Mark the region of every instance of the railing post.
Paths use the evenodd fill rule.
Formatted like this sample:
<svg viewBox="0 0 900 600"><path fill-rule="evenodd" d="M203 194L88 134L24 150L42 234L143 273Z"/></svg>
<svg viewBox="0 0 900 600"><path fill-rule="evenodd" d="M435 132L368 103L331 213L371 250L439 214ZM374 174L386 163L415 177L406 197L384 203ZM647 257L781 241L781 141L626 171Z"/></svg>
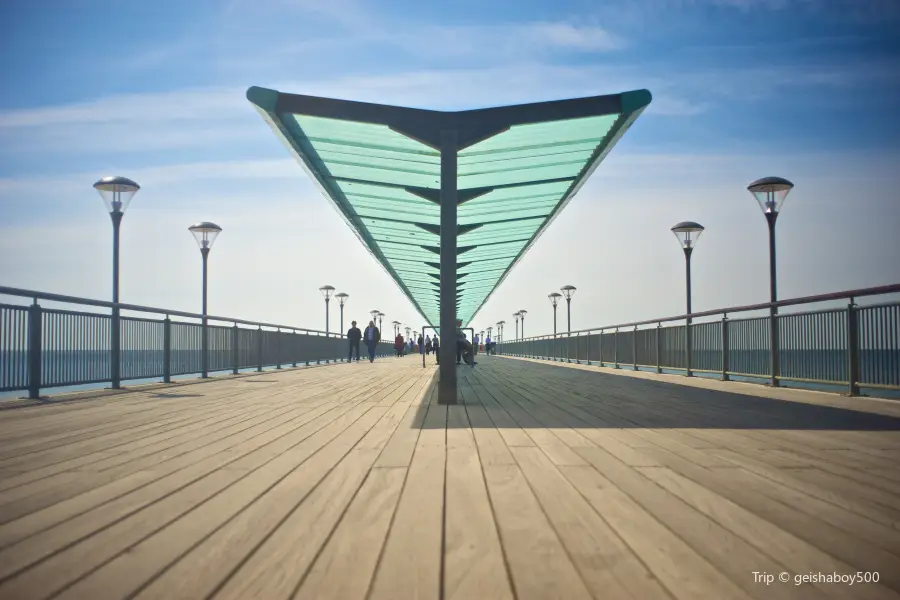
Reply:
<svg viewBox="0 0 900 600"><path fill-rule="evenodd" d="M589 329L587 332L586 338L587 336L586 345L586 364L590 366L590 337L591 333Z"/></svg>
<svg viewBox="0 0 900 600"><path fill-rule="evenodd" d="M264 333L261 326L258 326L257 355L257 371L262 373L263 369L263 337Z"/></svg>
<svg viewBox="0 0 900 600"><path fill-rule="evenodd" d="M29 399L40 399L40 393L42 374L42 309L35 297L33 303L28 310L28 361Z"/></svg>
<svg viewBox="0 0 900 600"><path fill-rule="evenodd" d="M163 323L164 327L163 332L163 379L164 383L171 383L171 361L172 341L171 329L172 323L169 316L167 314Z"/></svg>
<svg viewBox="0 0 900 600"><path fill-rule="evenodd" d="M618 328L615 329L614 336L614 368L619 368L618 351Z"/></svg>
<svg viewBox="0 0 900 600"><path fill-rule="evenodd" d="M851 397L859 395L859 338L858 309L854 302L853 298L851 298L847 308L847 333L848 355L848 393Z"/></svg>
<svg viewBox="0 0 900 600"><path fill-rule="evenodd" d="M692 321L689 317L685 325L686 329L686 377L692 377L692 351L693 347L692 340Z"/></svg>
<svg viewBox="0 0 900 600"><path fill-rule="evenodd" d="M598 349L599 355L598 360L599 358L598 366L603 367L604 366L603 349L603 340L604 332L602 328L599 334Z"/></svg>
<svg viewBox="0 0 900 600"><path fill-rule="evenodd" d="M779 357L779 331L778 314L774 310L770 312L770 364L771 378L770 382L772 387L779 387L778 376L780 372Z"/></svg>
<svg viewBox="0 0 900 600"><path fill-rule="evenodd" d="M276 342L276 369L282 369L281 361L282 357L281 355L282 347L282 343L281 329L277 328L275 336Z"/></svg>
<svg viewBox="0 0 900 600"><path fill-rule="evenodd" d="M121 326L120 311L117 304L112 311L111 318L110 341L111 345L110 354L110 365L111 385L112 389L120 389L121 385L121 353L120 349L121 341L120 324Z"/></svg>
<svg viewBox="0 0 900 600"><path fill-rule="evenodd" d="M237 323L234 323L232 330L232 374L237 375L239 371L239 331Z"/></svg>
<svg viewBox="0 0 900 600"><path fill-rule="evenodd" d="M661 322L657 322L657 327L655 331L655 345L656 371L659 375L662 371L661 366L661 331L662 327Z"/></svg>
<svg viewBox="0 0 900 600"><path fill-rule="evenodd" d="M292 329L291 351L292 365L295 369L297 366L297 353L296 349L297 343L296 345L297 339L297 331Z"/></svg>
<svg viewBox="0 0 900 600"><path fill-rule="evenodd" d="M576 364L581 364L580 357L580 332L576 332L576 343L575 354Z"/></svg>
<svg viewBox="0 0 900 600"><path fill-rule="evenodd" d="M728 381L729 377L728 372L730 367L729 364L729 349L728 326L728 322L727 313L723 313L721 324L722 331L721 332L722 360L722 373L721 377L722 381Z"/></svg>
<svg viewBox="0 0 900 600"><path fill-rule="evenodd" d="M633 370L638 371L637 362L637 333L638 329L637 326L634 326L633 333L632 346Z"/></svg>

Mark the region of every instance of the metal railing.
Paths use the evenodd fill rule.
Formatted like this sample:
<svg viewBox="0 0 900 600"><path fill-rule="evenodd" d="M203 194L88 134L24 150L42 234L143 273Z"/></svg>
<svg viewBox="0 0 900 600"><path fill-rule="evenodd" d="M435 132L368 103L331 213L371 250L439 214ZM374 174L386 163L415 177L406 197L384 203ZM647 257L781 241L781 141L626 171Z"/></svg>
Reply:
<svg viewBox="0 0 900 600"><path fill-rule="evenodd" d="M900 391L900 301L860 306L853 301L858 298L900 293L900 284L896 284L752 305L741 306L595 328L548 336L539 336L498 344L499 353L515 356L646 370L684 372L688 377L696 374L717 375L724 381L732 377L767 380L776 387L781 382L844 386L849 395L859 395L861 387ZM827 302L846 299L850 301L843 307L782 314L776 314L777 308ZM734 319L728 315L768 310L770 314ZM685 325L663 325L674 321L686 321ZM719 317L713 321L697 322L712 317Z"/></svg>
<svg viewBox="0 0 900 600"><path fill-rule="evenodd" d="M160 379L168 384L174 376L230 371L235 374L242 370L289 366L347 360L349 345L343 335L296 327L208 315L206 328L208 372L203 371L203 314L102 301L0 286L0 295L32 299L30 306L0 303L0 392L28 390L30 398L39 398L41 389L110 382L117 389L123 380ZM112 350L113 314L43 307L38 301L120 310L138 314L131 316L119 316L119 351L116 357ZM380 356L389 354L391 343L382 340L376 353Z"/></svg>

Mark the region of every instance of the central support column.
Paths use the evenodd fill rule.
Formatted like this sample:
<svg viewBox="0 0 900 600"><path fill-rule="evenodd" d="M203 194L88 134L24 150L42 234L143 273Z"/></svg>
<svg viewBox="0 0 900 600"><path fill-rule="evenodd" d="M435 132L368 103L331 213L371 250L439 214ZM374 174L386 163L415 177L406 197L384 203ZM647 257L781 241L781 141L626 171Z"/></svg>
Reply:
<svg viewBox="0 0 900 600"><path fill-rule="evenodd" d="M457 207L458 203L457 182L457 160L458 140L457 131L442 131L440 139L441 175L440 208L440 314L439 318L440 334L440 355L438 399L439 404L455 404L457 395L456 352L457 252Z"/></svg>

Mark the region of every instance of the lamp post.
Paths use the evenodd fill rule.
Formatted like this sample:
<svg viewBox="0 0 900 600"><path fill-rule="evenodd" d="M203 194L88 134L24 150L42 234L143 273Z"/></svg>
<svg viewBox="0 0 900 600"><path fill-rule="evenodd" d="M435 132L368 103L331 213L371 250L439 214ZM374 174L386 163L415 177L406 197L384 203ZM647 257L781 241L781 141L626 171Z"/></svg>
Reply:
<svg viewBox="0 0 900 600"><path fill-rule="evenodd" d="M385 314L379 311L378 316L378 321L379 331L381 331L383 326L383 318Z"/></svg>
<svg viewBox="0 0 900 600"><path fill-rule="evenodd" d="M207 319L208 275L208 256L214 241L223 229L212 222L198 222L188 228L193 235L199 245L202 258L202 353L201 361L201 378L208 378L209 357Z"/></svg>
<svg viewBox="0 0 900 600"><path fill-rule="evenodd" d="M748 190L759 203L768 224L769 236L770 290L770 302L777 302L776 248L775 225L783 203L794 186L789 180L779 177L766 177L755 181L748 186ZM771 381L772 386L778 386L779 356L778 349L778 326L776 316L778 312L777 306L770 307Z"/></svg>
<svg viewBox="0 0 900 600"><path fill-rule="evenodd" d="M517 341L519 340L519 321L520 313L516 312L512 314L516 319L515 323L516 327L514 340Z"/></svg>
<svg viewBox="0 0 900 600"><path fill-rule="evenodd" d="M114 176L101 178L92 186L98 191L108 210L113 224L113 247L112 302L117 305L119 301L119 249L120 227L122 218L132 197L140 190L140 186L134 181L124 177ZM120 389L120 310L118 306L112 308L110 349L111 357L111 388Z"/></svg>
<svg viewBox="0 0 900 600"><path fill-rule="evenodd" d="M698 239L704 230L703 226L698 223L686 220L675 225L671 230L675 235L684 251L686 271L686 375L691 377L692 349L692 330L691 326L692 320L691 261L692 253Z"/></svg>
<svg viewBox="0 0 900 600"><path fill-rule="evenodd" d="M521 321L521 338L523 339L525 338L524 333L524 320L525 316L528 312L524 309L519 311L519 313Z"/></svg>
<svg viewBox="0 0 900 600"><path fill-rule="evenodd" d="M557 292L550 293L548 296L553 308L553 333L555 338L557 332L557 308L559 300L563 295Z"/></svg>
<svg viewBox="0 0 900 600"><path fill-rule="evenodd" d="M319 290L322 294L325 300L326 314L326 329L325 327L326 336L329 332L329 308L330 300L336 288L330 285L326 285L319 288Z"/></svg>
<svg viewBox="0 0 900 600"><path fill-rule="evenodd" d="M378 317L380 313L380 311L376 309L370 311L370 314L373 324L377 325Z"/></svg>
<svg viewBox="0 0 900 600"><path fill-rule="evenodd" d="M341 336L345 335L343 323L344 306L349 294L341 292L334 295L339 299L340 315L340 328Z"/></svg>
<svg viewBox="0 0 900 600"><path fill-rule="evenodd" d="M571 285L566 285L561 288L561 290L567 302L567 332L570 333L571 331L571 300L577 288Z"/></svg>
<svg viewBox="0 0 900 600"><path fill-rule="evenodd" d="M501 344L503 340L503 326L505 325L505 321L499 321L498 323L497 321L498 335L498 340ZM501 353L502 351L502 346L501 348Z"/></svg>
<svg viewBox="0 0 900 600"><path fill-rule="evenodd" d="M395 338L398 334L401 323L400 322L396 320L392 322L393 328L393 335Z"/></svg>

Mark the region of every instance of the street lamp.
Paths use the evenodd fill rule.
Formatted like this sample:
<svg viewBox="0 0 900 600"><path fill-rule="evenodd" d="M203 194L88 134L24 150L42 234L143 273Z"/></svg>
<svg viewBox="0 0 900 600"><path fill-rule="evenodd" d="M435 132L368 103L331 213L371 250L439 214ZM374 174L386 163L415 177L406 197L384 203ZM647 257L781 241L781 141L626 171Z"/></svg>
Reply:
<svg viewBox="0 0 900 600"><path fill-rule="evenodd" d="M349 294L341 292L334 295L339 299L340 315L340 331L342 336L344 336L343 318L344 306ZM327 313L327 307L326 310Z"/></svg>
<svg viewBox="0 0 900 600"><path fill-rule="evenodd" d="M501 344L503 341L503 326L505 325L505 321L499 321L498 323L497 321L498 335L498 340ZM502 352L502 345L501 347L501 354Z"/></svg>
<svg viewBox="0 0 900 600"><path fill-rule="evenodd" d="M330 285L326 285L319 288L319 290L322 294L325 300L326 312L326 330L325 328L326 336L329 332L329 308L330 300L336 288Z"/></svg>
<svg viewBox="0 0 900 600"><path fill-rule="evenodd" d="M553 308L553 332L555 337L557 333L557 308L559 300L563 295L557 292L550 293L548 296Z"/></svg>
<svg viewBox="0 0 900 600"><path fill-rule="evenodd" d="M561 290L566 299L567 303L567 330L570 334L571 330L571 300L576 290L576 287L571 285L566 285L561 288Z"/></svg>
<svg viewBox="0 0 900 600"><path fill-rule="evenodd" d="M521 316L519 312L512 313L516 320L516 327L514 340L518 341L519 339L519 317Z"/></svg>
<svg viewBox="0 0 900 600"><path fill-rule="evenodd" d="M528 312L524 309L519 311L519 313L521 321L521 338L524 339L524 320L525 316Z"/></svg>
<svg viewBox="0 0 900 600"><path fill-rule="evenodd" d="M394 326L393 333L394 338L398 335L400 326L401 324L400 322L396 320L392 322L393 328Z"/></svg>
<svg viewBox="0 0 900 600"><path fill-rule="evenodd" d="M112 302L117 305L119 301L119 250L120 224L125 211L132 197L140 190L140 186L134 181L124 177L112 176L100 179L92 186L98 191L108 210L113 224L113 265ZM113 389L118 389L120 385L120 323L118 306L114 306L112 310L111 329L111 384Z"/></svg>
<svg viewBox="0 0 900 600"><path fill-rule="evenodd" d="M382 329L383 318L385 314L379 311L378 316L378 321L379 331L383 330Z"/></svg>
<svg viewBox="0 0 900 600"><path fill-rule="evenodd" d="M188 228L193 235L199 245L202 258L202 338L201 378L207 378L209 365L208 348L207 307L208 256L213 243L216 238L221 232L222 228L212 222L198 222Z"/></svg>
<svg viewBox="0 0 900 600"><path fill-rule="evenodd" d="M405 327L406 338L404 338L408 341L410 337L411 328L409 327Z"/></svg>
<svg viewBox="0 0 900 600"><path fill-rule="evenodd" d="M770 302L777 302L776 250L775 225L783 203L794 186L792 182L780 177L766 177L753 182L748 186L748 190L755 198L759 204L767 221L769 233L770 292ZM773 305L770 309L771 331L771 386L778 386L778 353L777 349L778 333L776 316L779 310Z"/></svg>
<svg viewBox="0 0 900 600"><path fill-rule="evenodd" d="M675 225L671 230L675 235L684 251L686 266L686 312L688 316L688 322L690 323L690 315L692 311L691 276L691 258L692 252L700 235L704 230L703 226L695 222L685 221Z"/></svg>
<svg viewBox="0 0 900 600"><path fill-rule="evenodd" d="M753 182L748 186L748 190L756 199L760 205L768 224L769 234L770 274L770 302L777 302L776 269L776 257L775 224L783 203L793 187L793 183L783 178L777 177L766 177ZM773 314L777 314L777 307L772 307Z"/></svg>
<svg viewBox="0 0 900 600"><path fill-rule="evenodd" d="M692 321L691 258L693 250L699 237L704 230L703 226L698 223L690 221L677 223L672 229L684 252L686 269L686 376L691 377L692 349L692 330L691 325Z"/></svg>

